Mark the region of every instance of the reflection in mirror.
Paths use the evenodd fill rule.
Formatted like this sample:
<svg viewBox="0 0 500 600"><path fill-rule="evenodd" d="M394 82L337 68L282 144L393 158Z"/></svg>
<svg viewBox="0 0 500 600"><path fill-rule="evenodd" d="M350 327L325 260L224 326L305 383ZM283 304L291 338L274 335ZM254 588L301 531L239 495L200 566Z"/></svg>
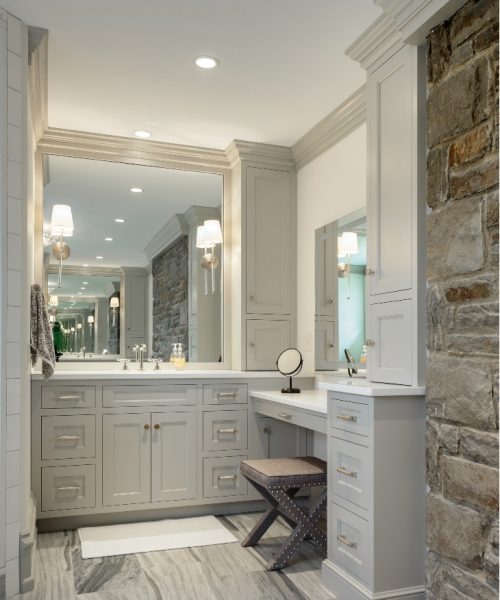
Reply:
<svg viewBox="0 0 500 600"><path fill-rule="evenodd" d="M332 370L346 367L345 348L350 352L357 364L366 362L364 343L365 335L365 282L366 260L366 211L362 209L352 213L317 230L315 248L315 370Z"/></svg>
<svg viewBox="0 0 500 600"><path fill-rule="evenodd" d="M217 363L223 359L222 337L223 257L223 179L221 175L66 157L44 155L43 238L43 255L46 290L55 302L48 306L56 330L61 360L91 358L134 357L134 345L146 344L148 356L168 360L174 344L180 345L188 361ZM55 226L54 205L66 205L65 215L71 214L73 229ZM197 231L207 222L209 232L217 231L217 235L206 235L203 247L197 245ZM61 283L57 276L62 266Z"/></svg>

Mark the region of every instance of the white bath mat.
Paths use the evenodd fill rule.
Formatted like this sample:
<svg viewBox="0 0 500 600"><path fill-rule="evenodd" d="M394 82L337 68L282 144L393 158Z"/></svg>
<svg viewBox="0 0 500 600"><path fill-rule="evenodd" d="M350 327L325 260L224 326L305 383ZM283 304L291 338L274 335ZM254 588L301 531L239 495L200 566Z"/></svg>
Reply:
<svg viewBox="0 0 500 600"><path fill-rule="evenodd" d="M81 542L82 559L93 558L192 547L231 543L238 541L215 517L210 516L192 518L174 519L118 525L80 528L78 531Z"/></svg>

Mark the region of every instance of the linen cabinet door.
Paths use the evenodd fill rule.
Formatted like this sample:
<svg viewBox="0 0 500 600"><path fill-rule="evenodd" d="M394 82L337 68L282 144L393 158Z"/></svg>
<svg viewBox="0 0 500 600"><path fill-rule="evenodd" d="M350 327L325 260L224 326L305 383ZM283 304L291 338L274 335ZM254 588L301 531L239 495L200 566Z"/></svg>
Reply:
<svg viewBox="0 0 500 600"><path fill-rule="evenodd" d="M247 370L276 370L276 360L280 352L289 347L291 343L290 321L282 320L247 320Z"/></svg>
<svg viewBox="0 0 500 600"><path fill-rule="evenodd" d="M151 438L151 417L149 413L140 414L111 414L103 415L103 505L123 505L150 502L151 497L150 488L150 476L151 462L150 458Z"/></svg>
<svg viewBox="0 0 500 600"><path fill-rule="evenodd" d="M152 501L182 500L195 498L197 494L196 484L197 480L197 414L193 412L178 412L174 413L152 413Z"/></svg>

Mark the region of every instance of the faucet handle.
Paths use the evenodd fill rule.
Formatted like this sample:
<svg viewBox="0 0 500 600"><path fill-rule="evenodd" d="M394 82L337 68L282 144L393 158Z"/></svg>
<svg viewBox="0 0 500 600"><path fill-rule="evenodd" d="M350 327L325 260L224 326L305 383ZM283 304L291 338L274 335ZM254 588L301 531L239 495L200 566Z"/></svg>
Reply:
<svg viewBox="0 0 500 600"><path fill-rule="evenodd" d="M160 370L160 366L159 366L162 361L162 359L160 358L151 358L147 360L155 365L154 366L154 370Z"/></svg>
<svg viewBox="0 0 500 600"><path fill-rule="evenodd" d="M123 359L118 359L117 361L123 364L123 370L128 370L128 366L127 366L130 361L129 359L125 358Z"/></svg>

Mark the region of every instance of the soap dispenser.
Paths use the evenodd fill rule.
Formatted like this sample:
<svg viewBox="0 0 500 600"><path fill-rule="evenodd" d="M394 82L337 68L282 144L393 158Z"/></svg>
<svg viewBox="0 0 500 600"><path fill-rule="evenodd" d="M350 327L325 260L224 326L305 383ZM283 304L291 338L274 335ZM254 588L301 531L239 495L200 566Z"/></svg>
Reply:
<svg viewBox="0 0 500 600"><path fill-rule="evenodd" d="M177 344L175 343L173 344L172 345L172 351L170 355L170 364L173 366L175 366L175 364L177 356Z"/></svg>
<svg viewBox="0 0 500 600"><path fill-rule="evenodd" d="M185 354L182 350L182 344L178 342L177 347L177 354L175 360L175 368L178 370L184 370L185 368Z"/></svg>
<svg viewBox="0 0 500 600"><path fill-rule="evenodd" d="M367 346L365 345L363 345L363 347L359 362L362 363L366 363L367 361Z"/></svg>

